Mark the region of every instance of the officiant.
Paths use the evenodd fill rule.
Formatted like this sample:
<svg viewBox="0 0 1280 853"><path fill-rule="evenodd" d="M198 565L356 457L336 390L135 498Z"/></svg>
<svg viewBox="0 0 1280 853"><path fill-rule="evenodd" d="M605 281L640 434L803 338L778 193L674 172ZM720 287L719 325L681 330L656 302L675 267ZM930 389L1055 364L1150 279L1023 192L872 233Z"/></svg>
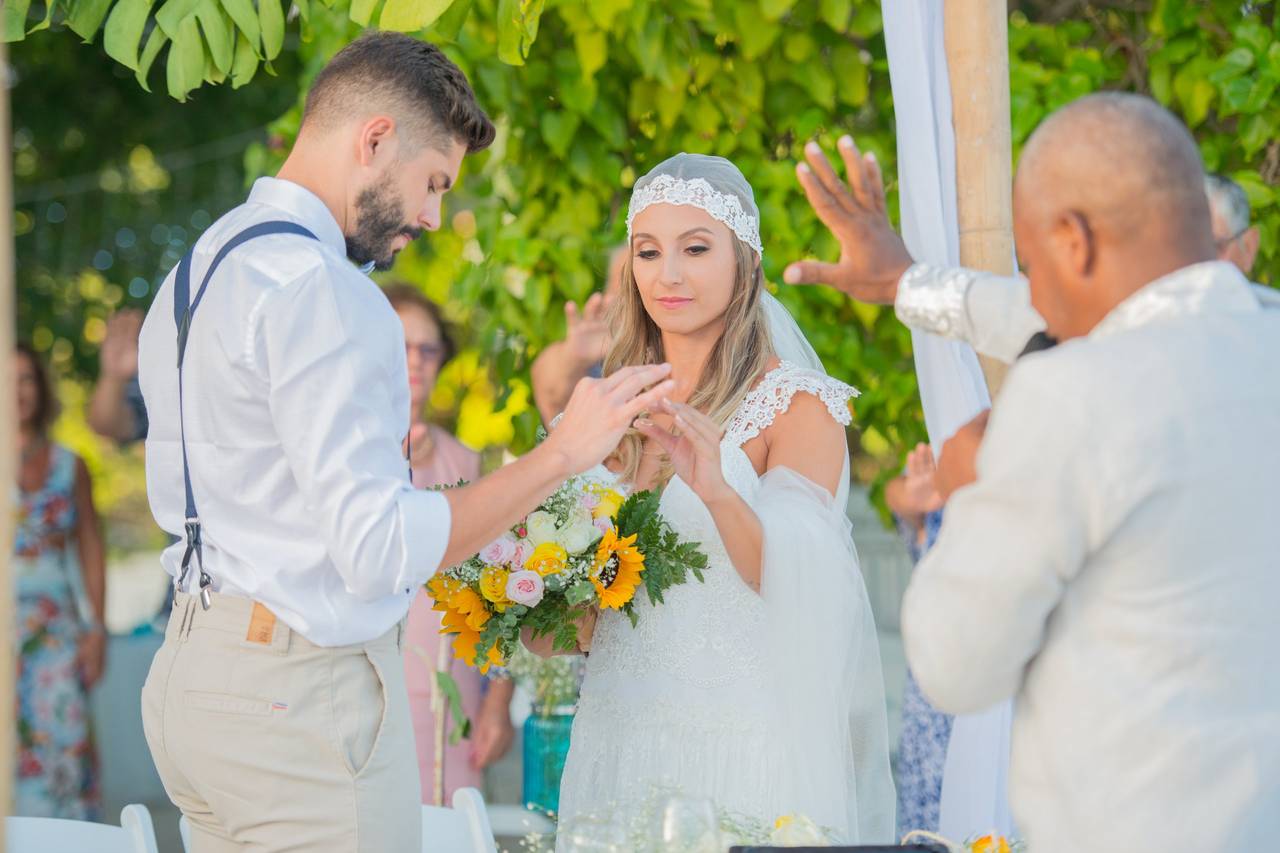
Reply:
<svg viewBox="0 0 1280 853"><path fill-rule="evenodd" d="M1263 514L1280 496L1280 454L1263 452L1280 429L1280 385L1271 374L1280 357L1280 299L1274 291L1250 286L1235 265L1217 260L1200 156L1186 127L1153 100L1110 92L1083 98L1047 118L1024 149L1014 188L1015 233L1025 280L915 264L885 218L880 171L847 137L841 144L847 184L815 148L798 171L807 196L843 248L837 264L804 262L787 269L788 282L826 282L863 301L893 303L900 319L916 328L968 341L981 351L1010 362L1029 349L1010 371L984 433L981 421L961 431L943 449L938 479L950 496L940 537L914 574L901 615L908 661L926 695L941 709L964 714L1015 697L1010 789L1016 822L1037 852L1262 849L1272 846L1280 800L1280 627L1273 614L1280 590L1274 546ZM1038 333L1061 342L1053 348L1027 347Z"/></svg>

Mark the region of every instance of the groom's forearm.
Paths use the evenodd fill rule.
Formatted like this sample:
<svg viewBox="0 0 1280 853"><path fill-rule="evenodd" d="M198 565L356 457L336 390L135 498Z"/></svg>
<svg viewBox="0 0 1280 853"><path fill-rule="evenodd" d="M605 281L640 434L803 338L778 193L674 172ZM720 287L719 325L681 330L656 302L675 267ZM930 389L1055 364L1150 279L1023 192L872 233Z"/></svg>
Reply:
<svg viewBox="0 0 1280 853"><path fill-rule="evenodd" d="M452 520L448 544L440 566L452 566L470 557L534 509L570 476L568 461L553 447L542 444L518 460L467 486L445 491L450 507Z"/></svg>

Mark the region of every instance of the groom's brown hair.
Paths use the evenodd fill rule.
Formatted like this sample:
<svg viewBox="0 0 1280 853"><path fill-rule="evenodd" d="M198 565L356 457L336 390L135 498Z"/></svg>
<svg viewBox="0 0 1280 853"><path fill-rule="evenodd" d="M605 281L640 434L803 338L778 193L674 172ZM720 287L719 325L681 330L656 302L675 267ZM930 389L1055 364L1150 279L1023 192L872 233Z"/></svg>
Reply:
<svg viewBox="0 0 1280 853"><path fill-rule="evenodd" d="M319 74L308 92L301 125L325 128L352 117L383 110L395 117L409 143L447 151L453 141L464 145L469 154L490 147L495 137L495 127L478 103L465 74L435 45L400 33L373 32L361 36L336 54Z"/></svg>

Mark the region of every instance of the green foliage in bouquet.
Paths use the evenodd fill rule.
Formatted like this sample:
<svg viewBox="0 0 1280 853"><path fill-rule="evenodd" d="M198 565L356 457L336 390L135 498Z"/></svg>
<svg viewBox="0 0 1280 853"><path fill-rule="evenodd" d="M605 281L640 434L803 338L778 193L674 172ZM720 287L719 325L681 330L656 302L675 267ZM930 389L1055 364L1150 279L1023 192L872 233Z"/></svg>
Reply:
<svg viewBox="0 0 1280 853"><path fill-rule="evenodd" d="M642 577L646 593L654 605L662 603L664 590L686 582L689 572L700 582L704 582L703 572L707 565L707 558L694 544L680 541L659 513L660 495L655 491L643 491L629 496L619 510L617 524L624 536L638 535L640 541L658 543L645 553L645 570ZM635 625L638 619L629 601L624 610Z"/></svg>

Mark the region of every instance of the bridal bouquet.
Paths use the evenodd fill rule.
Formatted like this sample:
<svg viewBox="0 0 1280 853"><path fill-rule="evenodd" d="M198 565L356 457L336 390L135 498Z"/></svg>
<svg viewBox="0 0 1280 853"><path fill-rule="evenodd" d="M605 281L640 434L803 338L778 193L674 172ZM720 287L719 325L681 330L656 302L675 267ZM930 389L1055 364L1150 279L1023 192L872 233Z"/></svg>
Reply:
<svg viewBox="0 0 1280 853"><path fill-rule="evenodd" d="M454 656L484 672L509 660L523 629L530 628L536 637L552 635L556 650L573 651L577 644L576 621L593 607L624 611L635 625L634 597L641 586L652 603L661 603L664 590L684 582L691 571L701 582L707 559L692 543L682 542L658 512L659 494L647 490L626 497L606 484L585 475L569 479L524 520L463 563L437 572L426 585L436 610L444 612L442 633L454 635Z"/></svg>

